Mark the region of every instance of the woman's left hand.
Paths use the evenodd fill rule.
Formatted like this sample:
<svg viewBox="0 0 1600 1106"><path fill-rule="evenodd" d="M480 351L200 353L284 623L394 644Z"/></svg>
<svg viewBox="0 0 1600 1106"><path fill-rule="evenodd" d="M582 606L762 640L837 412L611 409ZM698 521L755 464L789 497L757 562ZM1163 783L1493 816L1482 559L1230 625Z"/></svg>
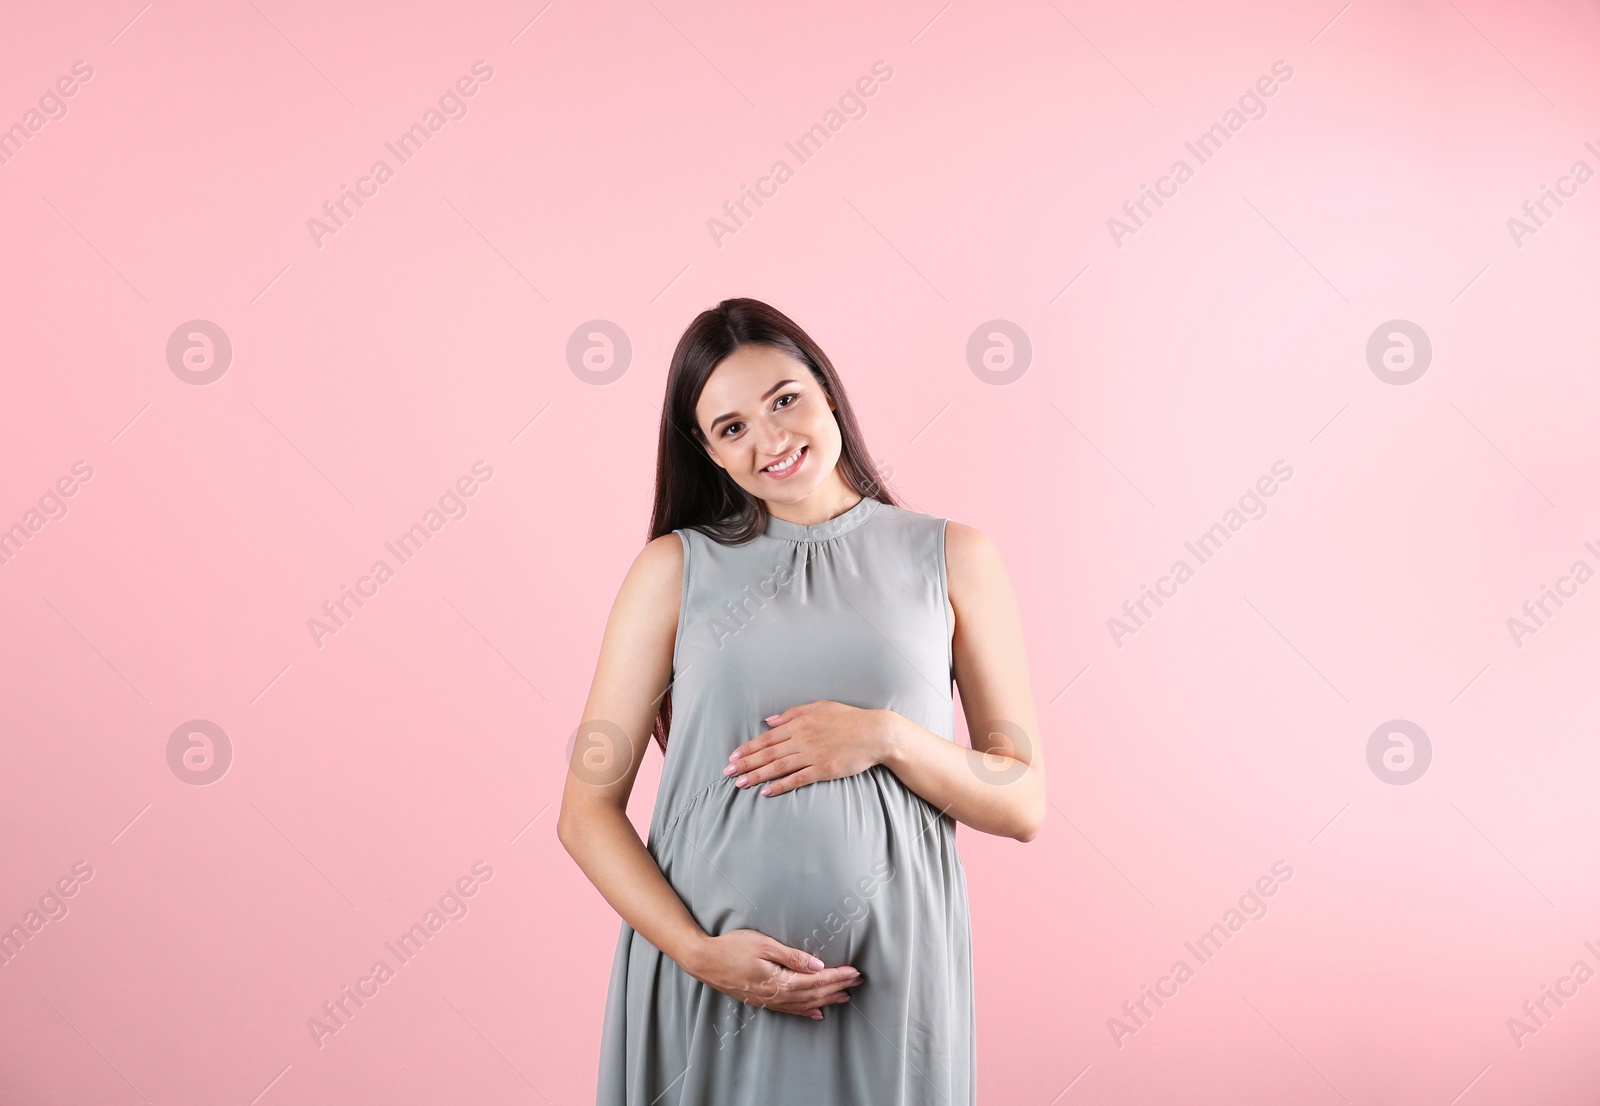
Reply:
<svg viewBox="0 0 1600 1106"><path fill-rule="evenodd" d="M763 735L740 746L732 754L724 775L736 775L737 786L750 787L773 781L761 789L761 795L776 795L810 783L853 776L883 761L889 733L887 711L862 709L826 699L791 707L764 720L774 727Z"/></svg>

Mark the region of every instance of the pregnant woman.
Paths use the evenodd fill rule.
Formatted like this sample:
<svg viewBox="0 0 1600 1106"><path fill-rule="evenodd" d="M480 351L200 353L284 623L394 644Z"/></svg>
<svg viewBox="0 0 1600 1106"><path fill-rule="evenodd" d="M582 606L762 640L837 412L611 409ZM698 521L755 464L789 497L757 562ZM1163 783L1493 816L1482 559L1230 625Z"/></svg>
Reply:
<svg viewBox="0 0 1600 1106"><path fill-rule="evenodd" d="M1029 842L1045 817L1043 763L1015 599L994 547L979 530L900 507L879 484L839 376L822 350L788 317L757 300L729 299L694 319L670 362L659 442L652 538L631 565L611 611L564 790L558 837L621 919L601 1041L598 1106L971 1106L976 1100L976 1040L967 893L954 824ZM625 811L651 733L665 753L647 845ZM973 748L955 743L952 679L959 688Z"/></svg>

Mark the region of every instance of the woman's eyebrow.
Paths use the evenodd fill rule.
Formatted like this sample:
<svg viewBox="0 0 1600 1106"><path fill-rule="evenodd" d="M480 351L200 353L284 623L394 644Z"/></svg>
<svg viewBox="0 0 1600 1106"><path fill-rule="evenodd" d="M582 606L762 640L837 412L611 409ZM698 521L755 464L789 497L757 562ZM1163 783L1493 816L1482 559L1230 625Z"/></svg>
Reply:
<svg viewBox="0 0 1600 1106"><path fill-rule="evenodd" d="M784 386L799 383L791 378L779 382L760 397L763 402ZM720 415L711 421L708 428L714 432L720 422L736 417L737 412Z"/></svg>

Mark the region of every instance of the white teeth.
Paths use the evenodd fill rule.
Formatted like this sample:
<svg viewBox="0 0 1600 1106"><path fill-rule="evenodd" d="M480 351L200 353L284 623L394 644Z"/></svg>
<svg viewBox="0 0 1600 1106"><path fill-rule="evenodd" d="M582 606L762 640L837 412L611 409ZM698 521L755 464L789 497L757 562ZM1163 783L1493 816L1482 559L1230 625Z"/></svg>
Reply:
<svg viewBox="0 0 1600 1106"><path fill-rule="evenodd" d="M798 459L804 447L802 447L781 461L773 464L766 467L763 471L776 472L781 472L792 466Z"/></svg>

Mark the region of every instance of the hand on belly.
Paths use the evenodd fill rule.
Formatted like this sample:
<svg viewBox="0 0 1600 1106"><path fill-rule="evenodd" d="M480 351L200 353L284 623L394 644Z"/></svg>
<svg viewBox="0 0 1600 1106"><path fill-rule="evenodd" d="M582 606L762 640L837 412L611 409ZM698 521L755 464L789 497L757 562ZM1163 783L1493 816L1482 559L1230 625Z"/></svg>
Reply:
<svg viewBox="0 0 1600 1106"><path fill-rule="evenodd" d="M821 781L850 777L881 763L887 752L890 711L862 709L831 700L819 700L791 707L764 720L773 728L733 750L723 774L736 777L735 786L758 788L763 796L774 796Z"/></svg>
<svg viewBox="0 0 1600 1106"><path fill-rule="evenodd" d="M696 978L724 994L749 1005L822 1021L824 1006L850 1001L849 990L863 981L859 972L852 966L825 968L820 960L802 950L791 948L754 929L740 929L707 939L692 964L684 967Z"/></svg>

